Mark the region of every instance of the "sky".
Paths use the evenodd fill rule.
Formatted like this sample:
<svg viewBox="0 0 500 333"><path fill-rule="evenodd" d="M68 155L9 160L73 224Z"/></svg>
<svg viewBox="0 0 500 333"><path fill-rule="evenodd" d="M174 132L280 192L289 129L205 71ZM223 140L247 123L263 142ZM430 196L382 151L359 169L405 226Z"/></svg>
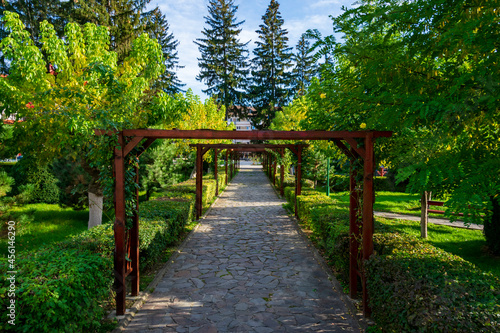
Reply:
<svg viewBox="0 0 500 333"><path fill-rule="evenodd" d="M197 45L192 41L203 37L202 32L205 26L204 16L208 15L208 0L152 0L149 6L150 9L158 6L166 17L170 27L169 30L179 42L178 50L179 65L186 66L176 72L182 83L186 84L185 89L191 88L195 94L205 99L207 96L201 91L207 88L203 83L194 79L199 72L198 61L200 56ZM280 0L280 10L284 23L283 28L288 31L289 42L288 46L295 47L301 35L308 29L318 29L324 37L333 34L333 27L330 15L337 16L342 13L342 6L350 7L355 0ZM241 42L251 41L248 45L250 60L253 56L252 50L259 35L254 31L258 30L270 1L271 0L235 0L234 4L239 7L235 15L238 21L245 21L240 27L242 31L239 36Z"/></svg>

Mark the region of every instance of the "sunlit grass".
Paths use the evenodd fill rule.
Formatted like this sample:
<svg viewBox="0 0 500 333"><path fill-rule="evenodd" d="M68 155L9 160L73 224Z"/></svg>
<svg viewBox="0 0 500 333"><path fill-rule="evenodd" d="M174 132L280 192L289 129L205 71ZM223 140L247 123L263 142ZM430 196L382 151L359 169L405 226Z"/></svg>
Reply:
<svg viewBox="0 0 500 333"><path fill-rule="evenodd" d="M31 204L20 207L14 207L13 211L24 213L33 212L34 220L16 233L16 251L32 251L42 246L67 239L86 230L88 225L88 210L75 211L71 208L62 208L55 204ZM0 248L2 254L6 253L7 239L0 239Z"/></svg>

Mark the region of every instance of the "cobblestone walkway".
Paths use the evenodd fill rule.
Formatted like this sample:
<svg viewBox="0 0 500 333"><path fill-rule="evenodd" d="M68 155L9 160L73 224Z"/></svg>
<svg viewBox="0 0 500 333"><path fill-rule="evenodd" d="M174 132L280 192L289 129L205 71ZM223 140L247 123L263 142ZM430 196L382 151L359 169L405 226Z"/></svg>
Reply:
<svg viewBox="0 0 500 333"><path fill-rule="evenodd" d="M278 199L260 167L242 164L240 172L233 180L174 260L158 286L124 331L129 332L283 332L359 332L358 324L349 314L337 291L333 287L322 267L317 263L303 238L298 233L282 206L283 201Z"/></svg>

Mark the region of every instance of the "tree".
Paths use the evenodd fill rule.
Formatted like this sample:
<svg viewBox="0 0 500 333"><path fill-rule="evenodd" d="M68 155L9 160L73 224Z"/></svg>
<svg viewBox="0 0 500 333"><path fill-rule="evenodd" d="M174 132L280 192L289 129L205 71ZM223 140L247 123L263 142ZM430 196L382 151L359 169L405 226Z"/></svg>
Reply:
<svg viewBox="0 0 500 333"><path fill-rule="evenodd" d="M202 58L198 58L200 71L196 79L203 82L209 87L202 91L213 97L217 103L225 106L226 110L225 118L228 119L228 111L231 106L239 106L245 104L244 92L246 87L246 78L248 74L247 53L246 47L248 43L241 43L238 38L242 29L240 27L245 21L237 22L236 13L238 6L235 6L233 0L211 0L208 7L209 15L205 17L207 26L202 32L204 38L197 39L195 43L198 47Z"/></svg>
<svg viewBox="0 0 500 333"><path fill-rule="evenodd" d="M42 1L38 0L4 0L0 2L0 10L3 16L5 11L13 12L18 14L20 19L25 25L28 32L37 45L40 35L39 23L46 20L53 25L58 35L62 36L64 32L64 27L67 22L67 18L66 14L72 3L68 1L54 0L46 0Z"/></svg>
<svg viewBox="0 0 500 333"><path fill-rule="evenodd" d="M139 128L155 123L161 118L167 121L165 110L170 98L163 93L153 94L149 88L164 70L161 50L157 43L144 34L134 40L130 53L121 64L117 63L117 53L109 50L109 34L107 28L88 23L82 29L77 23L70 23L65 27L65 38L58 38L52 25L45 21L40 24L40 42L42 49L38 49L16 13L5 12L3 20L9 35L0 42L0 49L11 63L8 79L0 80L0 100L7 115L13 114L26 120L15 125L13 140L41 163L62 155L82 157L82 165L92 178L89 186L91 214L100 208L94 206L92 200L102 201L103 193L112 196L112 180L111 171L112 149L116 144L113 136L95 136L94 129L120 130L126 128ZM46 64L51 63L56 71L47 74ZM89 219L89 227L96 221Z"/></svg>
<svg viewBox="0 0 500 333"><path fill-rule="evenodd" d="M109 27L110 31L110 47L118 54L118 62L120 63L124 60L131 48L134 39L144 32L145 20L152 15L153 11L145 12L146 7L150 0L86 0L82 1L74 1L70 14L71 20L83 25L88 22L93 23L97 25Z"/></svg>
<svg viewBox="0 0 500 333"><path fill-rule="evenodd" d="M496 78L500 75L498 44L500 30L497 1L450 1L446 2L417 0L411 2L389 1L362 1L359 7L348 10L342 15L334 19L335 30L345 34L345 44L329 45L334 54L335 62L323 70L321 80L312 84L307 97L315 104L308 116L310 125L315 128L325 127L348 130L364 128L395 131L395 135L384 147L381 157L390 162L392 168L398 169L399 180L410 179L409 188L414 192L430 191L448 196L446 212L452 218L451 212L463 212L465 221L484 222L486 239L491 250L500 254L500 208L498 198L500 194L500 164L498 135L500 126L500 84Z"/></svg>
<svg viewBox="0 0 500 333"><path fill-rule="evenodd" d="M254 106L259 112L259 116L256 120L256 127L267 128L270 124L275 115L276 111L285 105L293 97L291 92L292 76L290 69L293 66L291 60L292 54L291 52L292 48L287 46L288 39L287 35L288 31L282 28L284 22L279 11L279 4L276 0L271 0L264 16L262 16L263 23L257 31L259 39L256 43L256 47L253 52L255 57L252 60L252 84L250 88L250 95Z"/></svg>
<svg viewBox="0 0 500 333"><path fill-rule="evenodd" d="M314 56L311 54L310 49L311 46L306 34L302 34L296 46L296 52L293 57L295 65L292 72L293 78L293 90L296 94L301 95L305 94L310 83L312 78L317 74L318 70Z"/></svg>
<svg viewBox="0 0 500 333"><path fill-rule="evenodd" d="M181 88L186 85L180 82L175 71L176 70L185 67L183 66L179 66L179 62L178 53L176 49L179 43L169 31L169 25L165 17L157 7L148 19L147 31L150 37L157 40L162 50L164 61L165 71L160 77L158 81L154 84L154 88L163 90L167 94L173 95L181 92Z"/></svg>

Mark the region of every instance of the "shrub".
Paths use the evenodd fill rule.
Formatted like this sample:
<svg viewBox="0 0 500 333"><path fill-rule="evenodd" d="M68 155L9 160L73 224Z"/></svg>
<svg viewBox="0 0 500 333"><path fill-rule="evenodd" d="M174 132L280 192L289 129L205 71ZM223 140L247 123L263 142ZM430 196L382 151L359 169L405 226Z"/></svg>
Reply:
<svg viewBox="0 0 500 333"><path fill-rule="evenodd" d="M370 303L376 323L387 332L498 332L500 325L500 281L490 273L484 273L468 262L409 235L396 233L388 227L377 226L374 241L374 254L365 265ZM307 227L312 230L312 236L318 246L322 249L335 270L340 281L347 284L349 279L349 213L348 206L340 204L310 190L305 190L298 198L299 215ZM294 196L294 188L287 187L284 192L288 201L293 204Z"/></svg>
<svg viewBox="0 0 500 333"><path fill-rule="evenodd" d="M111 257L104 256L84 250L73 248L55 246L31 253L26 253L16 257L16 311L15 326L8 324L6 320L8 312L7 305L9 298L5 297L0 298L2 319L0 326L0 331L33 332L65 332L92 331L101 326L99 322L105 313L100 301L109 295L112 281L111 277L112 263ZM3 279L0 282L0 294L6 295L9 284L9 280ZM9 271L7 261L3 258L0 262L0 269L4 272Z"/></svg>
<svg viewBox="0 0 500 333"><path fill-rule="evenodd" d="M482 272L472 264L460 258L405 234L387 233L375 235L375 242L378 255L374 255L366 262L367 284L374 320L388 332L410 331L415 332L497 332L500 328L500 281L491 274Z"/></svg>

